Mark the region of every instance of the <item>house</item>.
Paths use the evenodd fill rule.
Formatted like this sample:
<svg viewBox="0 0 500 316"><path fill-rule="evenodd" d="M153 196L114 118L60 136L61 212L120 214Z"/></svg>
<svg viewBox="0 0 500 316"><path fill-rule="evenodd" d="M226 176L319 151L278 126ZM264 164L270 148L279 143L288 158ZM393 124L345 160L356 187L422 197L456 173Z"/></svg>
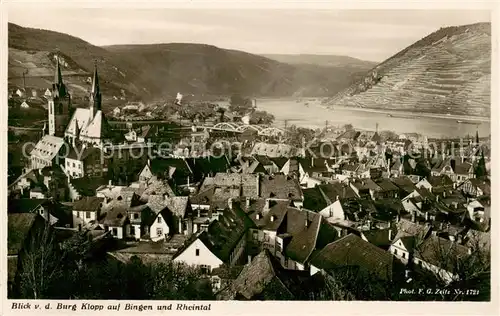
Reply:
<svg viewBox="0 0 500 316"><path fill-rule="evenodd" d="M113 110L113 116L118 117L120 115L121 111L119 107L115 107Z"/></svg>
<svg viewBox="0 0 500 316"><path fill-rule="evenodd" d="M415 245L419 244L430 235L431 231L431 226L427 224L423 225L415 221L411 221L406 219L400 219L396 224L397 233L392 242L389 248L389 252L391 253L402 262L406 264L412 260ZM412 219L416 220L415 218Z"/></svg>
<svg viewBox="0 0 500 316"><path fill-rule="evenodd" d="M452 179L448 176L447 175L431 176L423 179L415 185L418 189L424 187L429 190L433 193L441 192L444 190L448 189L452 189L454 184Z"/></svg>
<svg viewBox="0 0 500 316"><path fill-rule="evenodd" d="M72 178L93 177L98 177L107 176L108 168L108 161L105 159L104 154L100 148L94 147L79 147L72 147L67 157L66 157L64 166L67 174Z"/></svg>
<svg viewBox="0 0 500 316"><path fill-rule="evenodd" d="M219 291L216 296L218 300L309 300L315 297L320 297L326 286L323 277L319 275L311 277L306 271L292 271L283 269L272 255L264 250L252 259L250 263L245 265L234 281L230 282L227 286Z"/></svg>
<svg viewBox="0 0 500 316"><path fill-rule="evenodd" d="M403 197L404 197L412 193L416 188L415 184L407 177L405 176L401 176L399 177L395 177L388 179L399 188L398 196Z"/></svg>
<svg viewBox="0 0 500 316"><path fill-rule="evenodd" d="M219 218L210 224L207 229L196 235L181 249L177 253L173 258L173 262L182 262L188 265L193 265L200 266L205 273L209 273L213 269L219 267L223 264L231 266L237 265L244 256L247 240L246 236L249 228L253 227L253 223L247 216L237 203L230 203Z"/></svg>
<svg viewBox="0 0 500 316"><path fill-rule="evenodd" d="M299 179L301 186L308 188L313 187L318 183L317 179L323 177L328 177L330 172L330 171L326 162L326 159L318 158L309 158L296 158L299 165Z"/></svg>
<svg viewBox="0 0 500 316"><path fill-rule="evenodd" d="M321 205L325 206L320 209L314 209L325 218L345 219L346 217L343 207L343 203L349 201L353 201L357 199L355 192L348 186L342 183L331 183L329 184L321 185L317 186L317 189L322 201Z"/></svg>
<svg viewBox="0 0 500 316"><path fill-rule="evenodd" d="M72 224L71 216L69 212L59 203L49 199L28 199L23 198L19 199L10 199L8 202L8 214L15 213L25 213L38 214L47 221L47 223L53 226L66 227L70 227Z"/></svg>
<svg viewBox="0 0 500 316"><path fill-rule="evenodd" d="M28 101L23 101L21 105L20 104L21 108L26 108L24 109L30 108L30 105L26 102Z"/></svg>
<svg viewBox="0 0 500 316"><path fill-rule="evenodd" d="M101 209L103 205L104 198L100 197L83 197L74 203L72 212L73 216L73 220L75 227L87 226L87 224L95 222L99 220L101 216Z"/></svg>
<svg viewBox="0 0 500 316"><path fill-rule="evenodd" d="M45 167L55 165L60 163L60 160L65 161L62 159L65 155L63 149L65 143L62 138L49 135L44 135L41 140L37 142L37 143L33 149L30 153L30 169L41 169Z"/></svg>
<svg viewBox="0 0 500 316"><path fill-rule="evenodd" d="M213 293L216 293L230 285L238 276L240 274L244 267L243 265L229 266L222 265L220 267L212 269L210 277L212 288Z"/></svg>
<svg viewBox="0 0 500 316"><path fill-rule="evenodd" d="M368 198L375 199L377 198L379 193L382 189L381 187L377 185L374 181L368 178L369 179L355 179L349 182L349 184L351 188L356 194L359 198Z"/></svg>
<svg viewBox="0 0 500 316"><path fill-rule="evenodd" d="M464 194L473 197L490 196L491 190L490 183L486 181L479 179L475 178L471 178L466 180L458 187L463 193Z"/></svg>
<svg viewBox="0 0 500 316"><path fill-rule="evenodd" d="M106 232L110 231L113 237L119 239L123 239L129 236L130 230L130 221L127 214L128 208L124 203L119 203L115 201L105 204L102 209L103 217L99 222L99 226Z"/></svg>
<svg viewBox="0 0 500 316"><path fill-rule="evenodd" d="M149 229L150 239L155 242L166 238L170 233L171 235L170 228L167 222L170 218L171 214L167 207L163 209L163 210L159 212L154 216L152 221L149 225Z"/></svg>
<svg viewBox="0 0 500 316"><path fill-rule="evenodd" d="M351 267L356 267L360 273L372 274L383 280L389 280L393 279L394 269L394 263L393 256L389 253L353 234L350 234L330 243L320 250L315 252L312 256L311 261L310 274L313 275L321 271L330 272L340 268Z"/></svg>
<svg viewBox="0 0 500 316"><path fill-rule="evenodd" d="M388 250L391 244L392 240L395 235L393 228L389 227L384 229L374 228L366 230L360 232L360 237L365 241L369 242L374 245L385 250Z"/></svg>
<svg viewBox="0 0 500 316"><path fill-rule="evenodd" d="M464 246L450 240L435 236L431 236L423 241L415 250L413 262L424 269L429 270L442 280L447 283L454 281L459 279L457 268L461 260L465 259L471 252L470 248Z"/></svg>
<svg viewBox="0 0 500 316"><path fill-rule="evenodd" d="M399 188L387 178L380 178L376 180L375 181L375 182L380 188L377 195L380 198L398 198L399 194Z"/></svg>
<svg viewBox="0 0 500 316"><path fill-rule="evenodd" d="M129 132L124 135L125 139L129 142L136 142L137 140L137 133L136 131L132 129L132 130L129 131Z"/></svg>
<svg viewBox="0 0 500 316"><path fill-rule="evenodd" d="M226 155L223 155L219 157L210 156L206 157L194 158L187 158L186 161L193 173L193 181L198 182L202 181L206 177L212 177L219 173L227 173L231 166L229 159Z"/></svg>
<svg viewBox="0 0 500 316"><path fill-rule="evenodd" d="M142 168L141 172L139 173L139 177L144 180L146 178L145 173L150 173L160 179L172 180L175 184L179 185L188 184L192 179L192 171L185 159L175 158L158 158L152 160Z"/></svg>
<svg viewBox="0 0 500 316"><path fill-rule="evenodd" d="M22 266L22 261L26 252L32 250L29 248L34 246L32 242L34 240L40 240L40 236L48 227L42 217L36 213L12 213L7 215L7 270L8 292L9 297L15 296L16 291L18 290L15 286L18 275L18 268Z"/></svg>
<svg viewBox="0 0 500 316"><path fill-rule="evenodd" d="M273 144L260 142L255 144L251 151L251 155L260 155L270 157L270 158L275 157L292 157L296 155L298 151L297 148L290 145L279 143L281 144Z"/></svg>
<svg viewBox="0 0 500 316"><path fill-rule="evenodd" d="M304 199L302 190L297 179L281 174L274 175L262 175L258 177L259 183L259 196L263 198L279 199L290 200L294 206L299 208L302 207L303 201Z"/></svg>

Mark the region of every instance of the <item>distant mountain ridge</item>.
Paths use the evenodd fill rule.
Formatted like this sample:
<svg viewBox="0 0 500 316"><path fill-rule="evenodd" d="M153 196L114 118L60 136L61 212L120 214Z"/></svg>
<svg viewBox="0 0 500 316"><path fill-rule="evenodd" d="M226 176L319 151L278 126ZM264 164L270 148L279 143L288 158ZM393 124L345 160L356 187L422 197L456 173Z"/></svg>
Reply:
<svg viewBox="0 0 500 316"><path fill-rule="evenodd" d="M211 45L178 43L142 45L123 45L100 47L95 46L78 38L63 33L22 27L9 22L9 86L17 86L21 84L23 70L29 68L27 78L31 86L42 88L48 87L52 79L50 73L54 66L51 58L55 53L68 61L68 67L62 70L68 75L69 88L82 95L88 88L86 78L96 62L102 82L104 97L120 96L123 91L127 96L132 95L137 98L148 99L175 95L178 91L187 94L228 95L234 93L239 93L250 96L280 97L285 96L331 96L347 87L360 75L366 72L369 68L354 68L348 65L331 67L312 65L293 65L277 61L261 56L234 50L222 49Z"/></svg>
<svg viewBox="0 0 500 316"><path fill-rule="evenodd" d="M371 61L367 61L347 56L335 55L304 54L262 54L262 56L281 62L290 64L294 65L307 64L320 66L335 67L340 67L338 66L346 67L346 66L354 68L368 68L370 69L376 66L378 62Z"/></svg>
<svg viewBox="0 0 500 316"><path fill-rule="evenodd" d="M418 112L480 116L486 117L490 115L491 57L491 23L478 23L469 25L442 28L418 41L379 64L350 86L325 102L331 106L359 107L402 110Z"/></svg>

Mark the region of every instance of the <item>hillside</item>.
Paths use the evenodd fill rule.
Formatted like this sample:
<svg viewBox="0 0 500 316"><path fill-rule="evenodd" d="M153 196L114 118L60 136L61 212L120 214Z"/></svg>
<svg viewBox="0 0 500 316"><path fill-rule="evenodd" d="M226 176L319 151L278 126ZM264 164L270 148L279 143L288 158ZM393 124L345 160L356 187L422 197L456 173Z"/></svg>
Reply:
<svg viewBox="0 0 500 316"><path fill-rule="evenodd" d="M420 112L480 116L490 116L491 46L491 23L479 23L477 24L442 28L422 39L391 57L371 70L361 79L325 102L331 106L362 107L384 109L393 109Z"/></svg>
<svg viewBox="0 0 500 316"><path fill-rule="evenodd" d="M262 56L281 62L290 64L295 65L304 65L304 64L321 66L330 67L340 67L346 69L350 69L354 70L358 69L370 69L376 66L378 64L375 62L362 60L348 56L330 55L301 54L263 54Z"/></svg>
<svg viewBox="0 0 500 316"><path fill-rule="evenodd" d="M147 100L174 95L178 92L185 94L206 95L227 95L236 92L251 96L331 96L349 86L357 76L367 71L369 67L363 69L338 66L332 67L313 65L291 65L244 52L218 48L210 45L180 43L145 45L125 45L98 47L73 36L57 32L28 28L9 23L9 88L22 87L23 81L22 74L27 68L26 85L31 88L46 89L52 81L55 63L54 54L64 61L63 72L73 94L83 98L88 88L87 80L95 61L99 69L104 97L109 99L124 92L127 98Z"/></svg>

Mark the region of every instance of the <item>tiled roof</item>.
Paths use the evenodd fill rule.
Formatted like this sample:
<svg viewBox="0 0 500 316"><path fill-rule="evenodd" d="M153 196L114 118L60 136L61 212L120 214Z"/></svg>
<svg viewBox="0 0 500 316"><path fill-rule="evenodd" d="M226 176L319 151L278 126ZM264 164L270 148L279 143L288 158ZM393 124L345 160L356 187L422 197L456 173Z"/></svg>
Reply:
<svg viewBox="0 0 500 316"><path fill-rule="evenodd" d="M104 200L104 198L96 197L94 196L90 197L84 196L73 204L73 210L78 211L84 211L97 212L102 206L102 204Z"/></svg>
<svg viewBox="0 0 500 316"><path fill-rule="evenodd" d="M122 227L128 219L127 213L128 207L123 203L115 202L113 201L111 206L107 206L103 209L104 217L101 223L108 226L115 227Z"/></svg>
<svg viewBox="0 0 500 316"><path fill-rule="evenodd" d="M320 225L322 220L322 216L318 214L312 213L312 214L306 211L302 211L308 213L309 218L307 227L305 226L305 222L300 224L304 225L302 230L293 234L292 238L285 250L286 256L293 260L302 264L306 262L306 261L314 250L316 246L317 237L319 232ZM291 221L291 218L287 216L287 221Z"/></svg>
<svg viewBox="0 0 500 316"><path fill-rule="evenodd" d="M54 159L64 144L63 138L53 136L49 135L45 135L40 141L38 141L36 145L30 153L30 155L36 157L47 160L51 160Z"/></svg>
<svg viewBox="0 0 500 316"><path fill-rule="evenodd" d="M292 157L297 153L297 149L295 147L285 144L276 144L262 143L258 143L254 145L251 154L254 155L262 155L270 157Z"/></svg>
<svg viewBox="0 0 500 316"><path fill-rule="evenodd" d="M314 288L318 289L318 286L313 286L309 283L312 279L307 271L295 271L283 269L277 261L267 251L263 251L253 258L251 263L245 266L236 279L226 288L217 294L217 300L233 300L237 299L248 300L262 299L269 300L277 300L308 299L307 292L314 291Z"/></svg>
<svg viewBox="0 0 500 316"><path fill-rule="evenodd" d="M431 176L427 179L429 183L430 183L432 187L449 186L453 185L453 181L446 175L442 175L438 176Z"/></svg>
<svg viewBox="0 0 500 316"><path fill-rule="evenodd" d="M416 250L414 256L419 259L438 267L445 269L450 272L455 273L456 266L454 263L460 258L462 258L468 255L468 248L450 240L435 236L429 236Z"/></svg>
<svg viewBox="0 0 500 316"><path fill-rule="evenodd" d="M71 183L76 190L83 196L95 196L96 194L96 190L104 185L108 184L108 179L104 177L82 177L84 178L71 179Z"/></svg>
<svg viewBox="0 0 500 316"><path fill-rule="evenodd" d="M337 196L341 200L349 200L356 199L356 195L350 186L344 184L339 182L335 183L331 183L317 186L328 199L330 204L337 200Z"/></svg>
<svg viewBox="0 0 500 316"><path fill-rule="evenodd" d="M279 175L265 176L265 175L260 177L260 196L264 198L290 199L295 200L302 200L302 191L299 183L297 179L292 178L285 175Z"/></svg>
<svg viewBox="0 0 500 316"><path fill-rule="evenodd" d="M384 191L395 191L399 190L398 186L397 186L390 181L390 180L385 178L381 178L381 179L376 180L376 184L383 189L381 190Z"/></svg>
<svg viewBox="0 0 500 316"><path fill-rule="evenodd" d="M353 234L350 234L329 244L311 258L311 264L320 269L327 271L340 266L357 266L362 271L375 274L382 279L392 279L393 257L389 252L385 251Z"/></svg>
<svg viewBox="0 0 500 316"><path fill-rule="evenodd" d="M471 172L472 174L472 164L468 162L463 162L457 161L455 165L455 167L454 172L459 175L469 175Z"/></svg>
<svg viewBox="0 0 500 316"><path fill-rule="evenodd" d="M306 209L318 212L322 210L326 207L328 206L328 204L325 200L318 186L313 188L303 189L304 198L303 207Z"/></svg>
<svg viewBox="0 0 500 316"><path fill-rule="evenodd" d="M206 230L198 236L198 237L212 253L216 255L221 260L227 263L234 248L250 227L254 227L253 223L238 205L234 205L233 209L226 208L220 216L218 220L213 221Z"/></svg>
<svg viewBox="0 0 500 316"><path fill-rule="evenodd" d="M212 187L207 188L203 191L201 191L197 194L195 195L191 198L191 202L192 204L203 205L210 205L213 199L214 194L216 188L212 186Z"/></svg>
<svg viewBox="0 0 500 316"><path fill-rule="evenodd" d="M183 218L185 217L190 208L189 198L186 196L176 196L174 197L170 197L166 198L166 204L169 210L176 216Z"/></svg>
<svg viewBox="0 0 500 316"><path fill-rule="evenodd" d="M269 201L269 209L267 209L267 203L266 199L256 199L258 200L251 201L249 209L244 211L247 211L247 216L254 222L255 226L263 230L273 231L277 231L283 222L285 218L289 204L289 201Z"/></svg>
<svg viewBox="0 0 500 316"><path fill-rule="evenodd" d="M81 136L96 139L105 139L111 137L110 133L111 129L102 111L98 110L95 114L91 121L88 125L84 126L80 133Z"/></svg>
<svg viewBox="0 0 500 316"><path fill-rule="evenodd" d="M391 244L391 240L389 240L389 233L391 229L389 228L387 229L373 229L366 231L362 232L368 241L378 247L386 247L390 245Z"/></svg>

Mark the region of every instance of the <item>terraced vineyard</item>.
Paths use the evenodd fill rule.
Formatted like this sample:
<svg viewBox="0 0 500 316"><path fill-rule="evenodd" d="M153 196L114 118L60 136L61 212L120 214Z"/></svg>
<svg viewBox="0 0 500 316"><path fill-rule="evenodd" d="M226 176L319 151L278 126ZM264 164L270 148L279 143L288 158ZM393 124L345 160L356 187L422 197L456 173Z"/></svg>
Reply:
<svg viewBox="0 0 500 316"><path fill-rule="evenodd" d="M431 113L479 116L490 116L491 44L491 24L485 23L443 28L417 42L383 62L369 72L364 78L325 102L331 106L362 107L368 108L390 109Z"/></svg>

